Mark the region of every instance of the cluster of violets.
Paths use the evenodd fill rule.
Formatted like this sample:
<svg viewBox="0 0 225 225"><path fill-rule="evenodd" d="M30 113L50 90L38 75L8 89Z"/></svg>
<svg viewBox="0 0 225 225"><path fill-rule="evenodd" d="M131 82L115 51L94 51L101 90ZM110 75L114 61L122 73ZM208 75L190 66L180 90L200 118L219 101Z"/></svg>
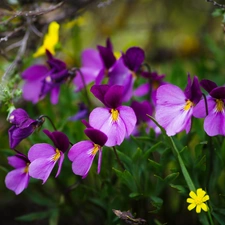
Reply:
<svg viewBox="0 0 225 225"><path fill-rule="evenodd" d="M15 169L8 173L5 180L6 186L17 194L21 193L28 185L30 177L40 179L45 183L56 164L58 164L58 169L56 177L60 174L65 154L65 152L72 163L72 169L75 174L86 178L96 155L98 152L98 162L97 173L101 172L102 150L104 146L111 147L118 146L131 135L138 135L142 127L148 133L151 127L158 136L161 130L151 121L148 115L154 116L159 124L165 129L168 136L172 136L184 130L188 133L191 128L191 122L192 116L199 118L205 118L204 127L207 134L211 136L218 135L225 135L224 116L225 87L218 87L214 82L207 80L199 81L195 75L193 79L188 74L188 82L184 91L175 85L164 82L164 75L159 75L155 72L146 71L145 62L145 52L139 47L132 47L116 59L111 42L108 38L105 46L97 46L97 49L87 49L82 52L80 69L68 69L64 62L56 58L46 49L47 65L32 65L20 75L24 81L23 92L23 98L35 104L41 100L49 93L51 104L57 104L59 100L60 85L72 80L75 86L75 94L89 87L91 92L102 104L88 113L88 107L81 104L81 110L69 120L80 120L86 127L84 133L90 139L81 141L73 145L66 134L56 130L52 132L46 129L42 130L54 144L42 143L34 144L29 150L27 156L16 149L19 143L30 135L44 123L43 115L35 120L30 118L26 111L20 108L15 109L9 116L9 122L13 125L9 130L9 144L16 154L7 158L8 162ZM209 93L204 99L200 86L201 86Z"/></svg>

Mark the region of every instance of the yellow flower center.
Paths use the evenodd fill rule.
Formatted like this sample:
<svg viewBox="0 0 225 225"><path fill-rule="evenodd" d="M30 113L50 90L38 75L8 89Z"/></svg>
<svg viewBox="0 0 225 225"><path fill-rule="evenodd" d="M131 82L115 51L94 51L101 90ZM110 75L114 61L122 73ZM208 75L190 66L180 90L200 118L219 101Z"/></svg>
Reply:
<svg viewBox="0 0 225 225"><path fill-rule="evenodd" d="M222 112L224 109L224 104L222 100L220 99L216 99L216 111L218 112Z"/></svg>
<svg viewBox="0 0 225 225"><path fill-rule="evenodd" d="M194 103L192 101L188 100L186 100L186 105L185 103L184 110L186 111L190 109L190 108L194 106Z"/></svg>
<svg viewBox="0 0 225 225"><path fill-rule="evenodd" d="M202 198L198 197L197 196L194 200L196 205L201 205L203 202Z"/></svg>
<svg viewBox="0 0 225 225"><path fill-rule="evenodd" d="M92 151L91 152L92 155L94 155L99 151L100 147L98 144L94 144L94 147Z"/></svg>
<svg viewBox="0 0 225 225"><path fill-rule="evenodd" d="M53 155L52 159L53 161L57 161L60 157L60 152L57 148L55 151L57 152Z"/></svg>
<svg viewBox="0 0 225 225"><path fill-rule="evenodd" d="M30 163L27 163L26 167L24 169L24 173L28 173L29 171L29 167Z"/></svg>
<svg viewBox="0 0 225 225"><path fill-rule="evenodd" d="M110 110L113 121L117 121L119 116L119 111L116 109L111 109L111 112Z"/></svg>

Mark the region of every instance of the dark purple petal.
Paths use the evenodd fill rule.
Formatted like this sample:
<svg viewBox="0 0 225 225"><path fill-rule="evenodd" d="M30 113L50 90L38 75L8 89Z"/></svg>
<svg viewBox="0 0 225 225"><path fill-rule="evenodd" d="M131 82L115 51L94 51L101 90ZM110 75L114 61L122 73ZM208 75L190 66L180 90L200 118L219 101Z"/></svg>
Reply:
<svg viewBox="0 0 225 225"><path fill-rule="evenodd" d="M92 128L88 128L84 130L84 133L92 140L90 141L94 141L92 142L101 146L105 146L104 145L106 142L108 138L104 133L99 130Z"/></svg>
<svg viewBox="0 0 225 225"><path fill-rule="evenodd" d="M92 128L89 123L85 120L81 120L82 123L88 128Z"/></svg>
<svg viewBox="0 0 225 225"><path fill-rule="evenodd" d="M113 85L115 86L111 86L105 94L104 98L104 102L106 106L110 108L114 108L114 109L121 105L122 103L123 96L124 92L124 87L119 85Z"/></svg>
<svg viewBox="0 0 225 225"><path fill-rule="evenodd" d="M213 88L215 89L211 90L209 94L214 98L219 99L225 99L225 87L216 87L218 88Z"/></svg>
<svg viewBox="0 0 225 225"><path fill-rule="evenodd" d="M131 109L132 107L137 117L138 122L139 124L142 120L143 121L145 122L150 120L150 118L146 115L149 114L147 115L152 115L153 111L153 108L150 103L147 100L142 102L134 101L131 103Z"/></svg>
<svg viewBox="0 0 225 225"><path fill-rule="evenodd" d="M204 79L200 81L200 85L209 93L210 92L215 88L218 87L217 84L209 80L205 79Z"/></svg>
<svg viewBox="0 0 225 225"><path fill-rule="evenodd" d="M107 69L111 68L116 61L116 59L112 51L113 50L107 47L99 46L97 46L98 49L101 57L106 69Z"/></svg>
<svg viewBox="0 0 225 225"><path fill-rule="evenodd" d="M49 64L50 68L52 68L56 70L57 71L65 70L66 68L66 64L62 61L53 57L51 53L47 50L46 49L46 54L48 58L47 63Z"/></svg>
<svg viewBox="0 0 225 225"><path fill-rule="evenodd" d="M12 147L12 149L16 147L21 141L27 137L32 134L35 129L35 126L32 125L26 128L21 129L19 128L15 125L13 125L8 131L9 139L9 144L11 149Z"/></svg>
<svg viewBox="0 0 225 225"><path fill-rule="evenodd" d="M137 47L131 47L133 48L129 48L126 52L122 57L123 57L124 63L129 69L135 72L137 72L141 65L144 61L145 57L145 53L144 52L141 48Z"/></svg>
<svg viewBox="0 0 225 225"><path fill-rule="evenodd" d="M90 90L94 95L94 96L100 100L104 105L105 103L105 102L104 98L107 91L109 90L110 86L108 85L93 85Z"/></svg>
<svg viewBox="0 0 225 225"><path fill-rule="evenodd" d="M199 82L197 76L194 76L193 81L193 83L191 83L191 79L189 73L188 75L188 83L184 91L185 95L187 99L192 101L193 103L197 104L200 100L202 96L202 92L201 91Z"/></svg>
<svg viewBox="0 0 225 225"><path fill-rule="evenodd" d="M24 79L30 81L35 81L44 79L44 78L48 72L49 69L46 66L42 65L34 65L29 67L24 71L23 71L21 75L22 79Z"/></svg>
<svg viewBox="0 0 225 225"><path fill-rule="evenodd" d="M64 153L65 152L66 152L69 146L69 140L67 136L63 133L59 131L50 132L49 130L45 129L43 131L53 142L56 148Z"/></svg>

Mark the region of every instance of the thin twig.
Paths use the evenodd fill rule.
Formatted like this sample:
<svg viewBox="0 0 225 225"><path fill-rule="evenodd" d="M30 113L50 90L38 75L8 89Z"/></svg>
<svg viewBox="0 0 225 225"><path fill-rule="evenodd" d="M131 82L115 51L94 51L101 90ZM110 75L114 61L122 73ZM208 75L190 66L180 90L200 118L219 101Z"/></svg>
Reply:
<svg viewBox="0 0 225 225"><path fill-rule="evenodd" d="M28 39L30 34L30 30L28 28L22 40L21 41L21 47L19 49L16 57L9 67L7 68L2 78L2 81L6 81L8 76L9 76L12 71L17 67L21 60L21 59L25 52L27 44Z"/></svg>
<svg viewBox="0 0 225 225"><path fill-rule="evenodd" d="M21 26L17 28L12 31L13 32L7 33L9 34L4 37L0 38L0 43L4 41L8 41L8 38L12 36L16 33L21 30L24 30L26 28L23 26Z"/></svg>
<svg viewBox="0 0 225 225"><path fill-rule="evenodd" d="M224 8L225 10L225 5L217 3L216 1L212 0L206 0L206 2L210 2L214 4L212 5L219 7L220 8Z"/></svg>
<svg viewBox="0 0 225 225"><path fill-rule="evenodd" d="M19 11L15 12L9 11L4 11L0 12L0 17L7 16L11 16L11 17L4 21L0 22L0 24L4 25L6 24L17 17L22 16L22 17L39 16L55 10L56 9L60 7L65 3L63 1L57 4L52 6L52 4L49 8L45 9L42 9L42 10L39 8L33 11Z"/></svg>

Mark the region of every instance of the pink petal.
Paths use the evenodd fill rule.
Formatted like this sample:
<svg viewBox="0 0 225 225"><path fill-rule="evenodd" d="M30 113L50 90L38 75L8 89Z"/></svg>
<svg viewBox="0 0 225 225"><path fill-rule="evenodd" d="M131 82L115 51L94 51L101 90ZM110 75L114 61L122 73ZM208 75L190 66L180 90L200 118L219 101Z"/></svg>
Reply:
<svg viewBox="0 0 225 225"><path fill-rule="evenodd" d="M15 192L16 195L20 194L25 188L27 188L29 181L30 178L28 173L24 172L25 168L25 167L23 168L15 169L8 173L5 179L5 183L7 188Z"/></svg>
<svg viewBox="0 0 225 225"><path fill-rule="evenodd" d="M204 99L200 100L198 104L194 107L193 116L197 118L202 118L206 117L206 108ZM209 96L208 95L207 100L208 111L210 114L210 110L211 111L215 108L216 104L215 99Z"/></svg>
<svg viewBox="0 0 225 225"><path fill-rule="evenodd" d="M39 143L41 144L36 144L31 147L28 153L28 158L31 162L39 158L48 158L52 156L56 153L55 150L55 148L49 144L43 143Z"/></svg>
<svg viewBox="0 0 225 225"><path fill-rule="evenodd" d="M7 157L8 161L8 164L15 168L25 168L27 164L25 160L20 158L16 156L11 156Z"/></svg>
<svg viewBox="0 0 225 225"><path fill-rule="evenodd" d="M50 96L50 100L52 104L57 104L58 102L60 90L60 86L58 86L54 87L51 91Z"/></svg>

